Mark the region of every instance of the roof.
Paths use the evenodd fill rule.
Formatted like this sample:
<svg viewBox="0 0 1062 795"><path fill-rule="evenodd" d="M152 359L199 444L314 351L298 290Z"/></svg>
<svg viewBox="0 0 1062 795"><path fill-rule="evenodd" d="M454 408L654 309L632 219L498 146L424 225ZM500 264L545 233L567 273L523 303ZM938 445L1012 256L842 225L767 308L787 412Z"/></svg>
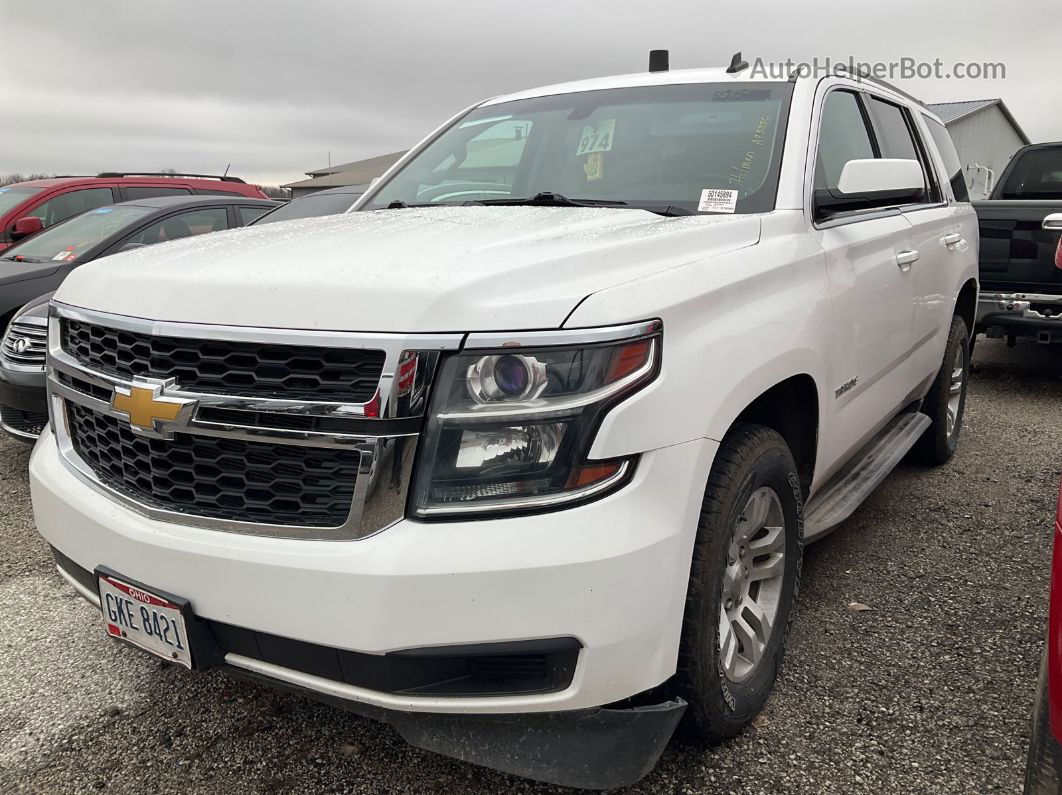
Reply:
<svg viewBox="0 0 1062 795"><path fill-rule="evenodd" d="M947 125L952 124L991 107L997 106L1025 144L1032 143L1028 137L1006 106L1002 99L998 98L930 104L926 106L933 112Z"/></svg>
<svg viewBox="0 0 1062 795"><path fill-rule="evenodd" d="M245 206L260 206L268 208L279 205L276 201L229 194L198 194L200 195L150 197L127 201L111 206L135 206L153 208L161 210L222 204L237 204Z"/></svg>
<svg viewBox="0 0 1062 795"><path fill-rule="evenodd" d="M363 169L372 170L379 169L379 173L373 174L366 182L379 175L405 154L405 151L399 151L366 159L304 172L311 177L316 177L344 172L359 171Z"/></svg>

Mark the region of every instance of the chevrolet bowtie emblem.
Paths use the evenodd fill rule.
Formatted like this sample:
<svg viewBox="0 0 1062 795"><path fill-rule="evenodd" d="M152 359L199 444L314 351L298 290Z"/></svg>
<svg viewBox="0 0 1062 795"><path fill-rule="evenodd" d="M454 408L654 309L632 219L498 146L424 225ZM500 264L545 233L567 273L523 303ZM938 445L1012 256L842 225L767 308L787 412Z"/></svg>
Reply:
<svg viewBox="0 0 1062 795"><path fill-rule="evenodd" d="M191 399L163 396L164 389L175 386L175 382L171 379L165 382L156 382L134 383L127 387L115 385L111 401L112 410L125 416L133 430L145 435L160 438L170 438L172 434L172 426L187 418L189 412L196 401Z"/></svg>

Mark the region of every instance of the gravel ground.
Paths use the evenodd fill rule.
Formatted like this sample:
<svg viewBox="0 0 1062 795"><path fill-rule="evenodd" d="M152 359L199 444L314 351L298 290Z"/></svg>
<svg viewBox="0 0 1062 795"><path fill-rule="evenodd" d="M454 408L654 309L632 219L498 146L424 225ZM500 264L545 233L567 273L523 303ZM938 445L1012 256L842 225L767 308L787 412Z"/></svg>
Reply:
<svg viewBox="0 0 1062 795"><path fill-rule="evenodd" d="M657 769L632 791L690 793L976 793L1019 792L1046 612L1051 522L1062 456L1062 354L1028 345L1009 351L1000 342L980 341L960 452L948 466L930 471L903 465L839 531L807 551L801 597L782 680L756 728L716 750L670 746ZM320 792L544 792L557 790L446 759L408 747L390 728L322 705L214 673L195 676L105 638L98 615L56 576L47 548L33 530L26 474L27 449L4 439L0 444L0 601L6 606L0 626L0 788L5 792L63 793ZM854 600L873 608L862 613L847 608Z"/></svg>

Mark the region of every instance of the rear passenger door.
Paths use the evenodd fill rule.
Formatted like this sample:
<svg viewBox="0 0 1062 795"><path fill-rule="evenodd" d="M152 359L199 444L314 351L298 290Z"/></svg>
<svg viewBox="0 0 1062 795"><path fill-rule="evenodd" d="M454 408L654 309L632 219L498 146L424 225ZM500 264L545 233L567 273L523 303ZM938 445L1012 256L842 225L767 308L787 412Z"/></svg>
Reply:
<svg viewBox="0 0 1062 795"><path fill-rule="evenodd" d="M819 102L817 145L814 156L810 205L813 229L823 250L833 312L833 331L830 351L826 356L833 421L823 440L825 468L844 462L909 401L913 390L908 362L914 339L915 279L906 260L914 246L912 228L898 207L885 206L831 214L816 199L838 189L841 172L848 161L881 157L881 149L871 124L865 98L859 91L832 87Z"/></svg>
<svg viewBox="0 0 1062 795"><path fill-rule="evenodd" d="M951 301L956 287L952 282L955 269L951 260L960 245L961 235L957 234L953 208L948 203L929 154L931 150L923 139L918 125L910 109L870 93L867 97L869 111L880 147L882 157L917 160L922 166L925 183L925 192L921 201L899 208L913 229L913 250L918 258L911 265L910 280L914 289L914 328L910 365L912 377L917 383L932 378L940 367L950 325Z"/></svg>

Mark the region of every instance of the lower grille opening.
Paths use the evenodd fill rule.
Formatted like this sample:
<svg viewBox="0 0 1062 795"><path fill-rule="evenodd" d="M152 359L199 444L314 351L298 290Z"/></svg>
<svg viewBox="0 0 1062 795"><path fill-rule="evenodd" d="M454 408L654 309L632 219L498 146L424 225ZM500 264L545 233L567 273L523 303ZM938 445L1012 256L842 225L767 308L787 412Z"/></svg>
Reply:
<svg viewBox="0 0 1062 795"><path fill-rule="evenodd" d="M75 451L103 484L149 507L209 518L286 526L337 527L345 523L350 512L360 456L356 451L264 443L177 433L169 440L148 438L135 434L126 423L70 402L66 405L70 437Z"/></svg>
<svg viewBox="0 0 1062 795"><path fill-rule="evenodd" d="M12 432L20 435L36 437L42 433L44 428L48 423L48 415L44 413L38 413L0 406L0 423Z"/></svg>

